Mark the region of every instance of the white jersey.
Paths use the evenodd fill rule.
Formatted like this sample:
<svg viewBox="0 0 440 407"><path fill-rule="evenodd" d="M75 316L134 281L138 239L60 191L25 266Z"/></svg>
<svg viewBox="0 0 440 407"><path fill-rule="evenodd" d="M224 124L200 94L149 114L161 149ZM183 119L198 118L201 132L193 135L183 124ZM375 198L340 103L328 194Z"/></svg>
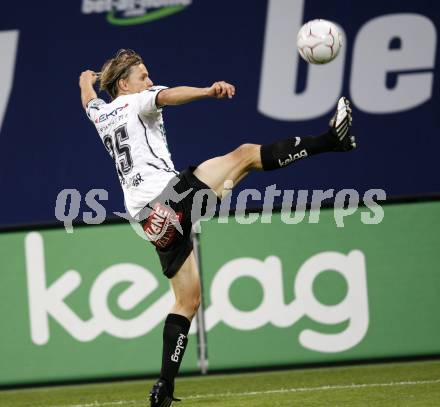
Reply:
<svg viewBox="0 0 440 407"><path fill-rule="evenodd" d="M86 111L89 118L94 124L106 149L114 161L118 175L124 194L126 208L131 216L135 217L144 206L162 192L171 178L178 174L175 170L167 144L161 109L156 107L156 97L158 93L167 87L156 86L139 93L119 96L109 104L101 99L93 99L87 105Z"/></svg>

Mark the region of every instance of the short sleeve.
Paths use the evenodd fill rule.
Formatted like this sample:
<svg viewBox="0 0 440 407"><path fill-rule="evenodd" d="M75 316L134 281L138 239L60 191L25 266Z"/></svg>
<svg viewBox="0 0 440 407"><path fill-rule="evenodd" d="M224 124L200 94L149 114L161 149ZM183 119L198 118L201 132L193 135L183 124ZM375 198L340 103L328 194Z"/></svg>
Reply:
<svg viewBox="0 0 440 407"><path fill-rule="evenodd" d="M101 108L107 103L105 101L101 99L96 98L89 101L86 107L86 112L89 119L93 122L95 121L99 114L100 108Z"/></svg>
<svg viewBox="0 0 440 407"><path fill-rule="evenodd" d="M161 110L161 108L158 108L156 104L156 98L159 92L168 88L164 86L155 86L143 91L138 94L139 108L139 112L143 114L148 114L157 112Z"/></svg>

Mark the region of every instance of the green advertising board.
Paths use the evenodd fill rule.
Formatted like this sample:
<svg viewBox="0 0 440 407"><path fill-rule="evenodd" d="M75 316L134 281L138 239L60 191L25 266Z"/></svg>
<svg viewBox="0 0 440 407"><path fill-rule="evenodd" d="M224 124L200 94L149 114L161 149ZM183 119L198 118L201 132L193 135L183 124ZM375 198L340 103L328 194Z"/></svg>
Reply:
<svg viewBox="0 0 440 407"><path fill-rule="evenodd" d="M281 214L273 214L270 224L260 218L252 224L239 224L234 217L203 222L200 241L209 363L211 369L238 368L436 354L440 354L440 202L384 206L385 216L379 225L366 225L359 220L362 209L345 219L345 228L336 227L333 209L321 210L319 223L307 223L310 213L299 224L284 224ZM163 322L174 300L168 281L161 274L159 262L152 246L137 236L128 224L77 227L71 235L60 229L0 233L0 292L2 297L0 344L0 385L157 374L160 367ZM189 344L182 367L185 372L198 370L196 328L193 323Z"/></svg>

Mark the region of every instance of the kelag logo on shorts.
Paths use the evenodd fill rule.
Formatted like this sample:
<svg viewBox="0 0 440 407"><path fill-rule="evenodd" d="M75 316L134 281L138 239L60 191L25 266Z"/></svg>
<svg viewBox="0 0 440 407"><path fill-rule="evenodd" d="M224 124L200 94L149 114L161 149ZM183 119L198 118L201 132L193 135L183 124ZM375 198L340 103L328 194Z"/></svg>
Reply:
<svg viewBox="0 0 440 407"><path fill-rule="evenodd" d="M117 25L135 25L149 22L166 17L179 12L183 10L192 3L192 0L83 0L82 5L82 14L103 13L107 13L106 19L110 24Z"/></svg>

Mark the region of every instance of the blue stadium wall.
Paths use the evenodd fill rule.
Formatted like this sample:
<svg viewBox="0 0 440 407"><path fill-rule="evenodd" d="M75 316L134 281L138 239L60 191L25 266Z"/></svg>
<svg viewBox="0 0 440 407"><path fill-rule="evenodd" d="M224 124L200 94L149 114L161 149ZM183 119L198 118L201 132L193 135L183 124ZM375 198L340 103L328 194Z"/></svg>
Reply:
<svg viewBox="0 0 440 407"><path fill-rule="evenodd" d="M155 84L206 86L217 80L226 80L236 85L237 93L233 101L204 101L184 106L166 108L164 114L169 144L177 170L223 153L245 142L264 143L291 136L319 133L325 128L337 97L343 94L352 99L354 107L354 131L358 138L358 150L346 156L330 154L299 163L285 171L251 175L241 186L263 189L274 182L280 189L353 188L363 191L372 188L383 188L390 197L439 193L438 158L440 147L440 105L437 33L440 27L440 4L430 0L408 1L331 2L322 0L216 1L187 0L176 3L174 8L166 8L167 1L140 1L131 3L163 6L155 9L122 10L131 2L112 2L121 9L108 12L109 1L78 0L69 2L3 1L0 16L0 143L0 226L55 221L54 207L57 195L62 188L76 188L84 195L92 188L103 188L109 191L108 201L102 202L109 212L123 210L123 199L113 165L80 105L78 79L81 70L99 68L118 48L131 48L142 53ZM344 52L329 66L309 68L297 59L295 34L301 23L319 17L333 20L343 28L346 38Z"/></svg>

